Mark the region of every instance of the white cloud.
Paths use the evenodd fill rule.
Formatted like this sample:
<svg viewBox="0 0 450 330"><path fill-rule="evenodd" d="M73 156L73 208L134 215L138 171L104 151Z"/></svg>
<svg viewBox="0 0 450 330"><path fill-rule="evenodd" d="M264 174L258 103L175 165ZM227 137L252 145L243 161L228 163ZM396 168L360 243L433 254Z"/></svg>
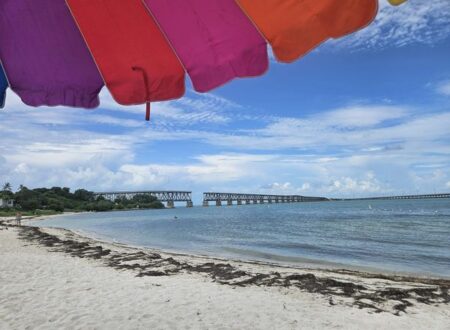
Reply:
<svg viewBox="0 0 450 330"><path fill-rule="evenodd" d="M278 191L276 192L290 190L292 189L292 186L290 182L281 183L275 182L261 187L261 189L272 191Z"/></svg>
<svg viewBox="0 0 450 330"><path fill-rule="evenodd" d="M122 161L126 159L132 159L129 149L129 143L122 143L113 139L101 138L103 139L81 139L77 142L32 142L15 151L11 150L4 155L7 162L25 164L28 166L52 168L56 166L60 167L69 166L75 164L85 164L90 162L93 158L98 157L103 159L112 161L120 157Z"/></svg>
<svg viewBox="0 0 450 330"><path fill-rule="evenodd" d="M402 118L406 116L408 112L405 108L390 106L353 106L351 107L343 108L328 112L322 116L317 116L318 120L322 119L321 121L329 126L334 126L344 128L354 128L375 126L389 120Z"/></svg>
<svg viewBox="0 0 450 330"><path fill-rule="evenodd" d="M259 176L258 172L251 169L258 166L257 164L265 161L273 157L269 155L258 156L260 155L232 154L219 154L217 155L203 155L198 157L191 163L182 165L160 164L135 165L127 164L120 167L118 172L127 174L127 179L124 183L126 186L139 187L177 181L182 181L196 184L207 183L229 182L239 180L243 178L254 178Z"/></svg>
<svg viewBox="0 0 450 330"><path fill-rule="evenodd" d="M309 183L303 183L300 188L297 189L300 191L309 191L307 190L311 189L311 184Z"/></svg>
<svg viewBox="0 0 450 330"><path fill-rule="evenodd" d="M437 85L437 91L438 93L446 96L450 96L450 81L446 81L441 83Z"/></svg>
<svg viewBox="0 0 450 330"><path fill-rule="evenodd" d="M395 107L362 106L343 110L339 109L302 118L276 118L264 128L236 132L228 135L204 132L196 136L213 144L233 148L252 150L271 150L294 149L307 151L312 150L317 153L332 149L349 152L361 152L382 153L408 151L417 153L432 150L443 152L449 149L445 140L450 138L450 113L443 112L439 113L409 113L405 108ZM360 122L354 118L361 118Z"/></svg>
<svg viewBox="0 0 450 330"><path fill-rule="evenodd" d="M259 188L263 191L260 192L262 192L270 194L279 194L290 195L303 194L308 193L311 188L311 184L307 182L301 183L298 184L300 185L295 185L290 182L286 182L282 183L274 182L275 183L268 184L261 187Z"/></svg>
<svg viewBox="0 0 450 330"><path fill-rule="evenodd" d="M373 172L367 172L363 178L357 178L345 177L331 181L327 190L331 193L338 193L339 195L352 194L362 194L367 195L367 193L375 194L383 191L382 186L375 176Z"/></svg>

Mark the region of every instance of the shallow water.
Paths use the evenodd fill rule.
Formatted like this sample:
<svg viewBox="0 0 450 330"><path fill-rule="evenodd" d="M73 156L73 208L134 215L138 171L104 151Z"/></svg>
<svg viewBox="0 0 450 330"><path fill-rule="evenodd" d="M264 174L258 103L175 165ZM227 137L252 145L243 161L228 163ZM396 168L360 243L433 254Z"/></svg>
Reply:
<svg viewBox="0 0 450 330"><path fill-rule="evenodd" d="M75 214L38 222L40 226L60 227L83 232L95 237L133 245L163 249L171 251L229 257L248 260L260 260L296 264L327 264L332 263L354 267L361 267L389 271L450 277L450 199L432 200L352 201L310 203L276 204L189 208L180 207L175 209Z"/></svg>

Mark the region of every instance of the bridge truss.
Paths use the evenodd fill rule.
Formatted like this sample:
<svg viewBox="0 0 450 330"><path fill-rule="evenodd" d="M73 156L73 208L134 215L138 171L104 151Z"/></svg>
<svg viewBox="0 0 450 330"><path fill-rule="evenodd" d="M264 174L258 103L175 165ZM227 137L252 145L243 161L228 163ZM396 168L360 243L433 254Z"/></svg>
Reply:
<svg viewBox="0 0 450 330"><path fill-rule="evenodd" d="M166 202L168 208L174 208L174 202L186 202L188 207L193 207L192 198L192 191L112 191L110 192L98 192L94 193L94 197L102 197L108 200L113 201L122 198L131 199L135 196L140 195L149 195L155 197L162 202Z"/></svg>

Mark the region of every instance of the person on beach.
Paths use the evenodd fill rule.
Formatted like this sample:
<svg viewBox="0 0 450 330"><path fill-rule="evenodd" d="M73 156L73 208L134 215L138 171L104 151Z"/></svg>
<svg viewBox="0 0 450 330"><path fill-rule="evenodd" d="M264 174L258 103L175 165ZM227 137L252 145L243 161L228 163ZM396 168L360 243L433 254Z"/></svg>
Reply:
<svg viewBox="0 0 450 330"><path fill-rule="evenodd" d="M17 212L16 215L16 220L15 218L16 222L16 225L21 226L21 222L22 214L19 212Z"/></svg>

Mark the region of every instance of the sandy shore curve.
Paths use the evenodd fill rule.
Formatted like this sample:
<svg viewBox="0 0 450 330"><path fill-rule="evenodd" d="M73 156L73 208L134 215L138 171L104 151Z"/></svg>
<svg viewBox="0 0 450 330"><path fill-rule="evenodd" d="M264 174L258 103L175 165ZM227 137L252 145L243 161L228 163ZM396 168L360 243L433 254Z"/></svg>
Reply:
<svg viewBox="0 0 450 330"><path fill-rule="evenodd" d="M447 329L450 322L449 295L450 281L445 279L433 279L393 276L341 270L330 271L292 268L190 256L181 256L96 241L65 230L24 226L20 227L0 225L0 329L7 329L150 329L295 329L299 328L318 329L328 328L367 329L393 328L398 329Z"/></svg>

